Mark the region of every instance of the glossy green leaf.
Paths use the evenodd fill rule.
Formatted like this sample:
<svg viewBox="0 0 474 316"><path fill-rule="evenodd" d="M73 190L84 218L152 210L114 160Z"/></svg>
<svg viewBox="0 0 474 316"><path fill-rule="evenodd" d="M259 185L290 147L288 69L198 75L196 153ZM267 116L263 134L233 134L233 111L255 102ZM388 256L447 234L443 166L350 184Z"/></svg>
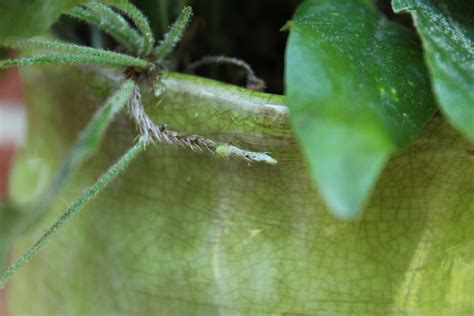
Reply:
<svg viewBox="0 0 474 316"><path fill-rule="evenodd" d="M259 93L192 76L168 74L164 77L165 90L160 101L146 88L142 90L145 108L155 121L168 124L170 129L206 136L255 150L269 151L278 161L278 165L252 164L236 159L219 159L207 153L164 144L149 147L103 194L93 201L44 247L10 283L7 295L11 315L192 315L201 316L236 315L472 315L474 290L474 195L474 146L438 115L429 123L415 142L393 157L385 168L363 215L358 221L342 222L329 213L320 197L312 189L311 177L291 128L285 103L280 96ZM52 177L86 123L107 97L116 90L116 83L89 68L45 67L23 69L29 124L25 149L19 154L12 177L12 199L18 201L41 188L43 179ZM81 170L42 221L38 221L35 230L16 240L11 259L19 255L36 240L67 205L123 154L137 135L134 124L120 113L107 131L99 152Z"/></svg>
<svg viewBox="0 0 474 316"><path fill-rule="evenodd" d="M472 1L460 0L439 1L421 0L393 0L392 4L395 11L407 11L411 13L414 19L416 28L421 36L423 43L426 61L431 72L433 86L439 105L451 123L474 142L474 5Z"/></svg>
<svg viewBox="0 0 474 316"><path fill-rule="evenodd" d="M286 92L293 126L305 154L315 181L331 210L340 218L351 218L357 215L363 207L389 157L398 150L414 140L435 111L427 74L415 34L401 26L383 18L370 1L308 0L300 5L290 23L291 30L286 55Z"/></svg>

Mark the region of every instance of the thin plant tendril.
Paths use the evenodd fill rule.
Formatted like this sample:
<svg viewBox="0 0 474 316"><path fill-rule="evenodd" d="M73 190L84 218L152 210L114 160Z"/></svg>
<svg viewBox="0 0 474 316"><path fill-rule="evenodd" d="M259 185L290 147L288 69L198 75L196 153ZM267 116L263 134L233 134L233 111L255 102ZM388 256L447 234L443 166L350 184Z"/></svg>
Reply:
<svg viewBox="0 0 474 316"><path fill-rule="evenodd" d="M222 63L234 65L240 67L244 69L247 75L247 79L246 88L257 91L263 91L266 86L264 81L256 76L255 73L249 64L244 61L240 59L231 57L223 56L207 56L187 66L186 71L189 72L194 72L196 69L206 65L213 64L222 64Z"/></svg>

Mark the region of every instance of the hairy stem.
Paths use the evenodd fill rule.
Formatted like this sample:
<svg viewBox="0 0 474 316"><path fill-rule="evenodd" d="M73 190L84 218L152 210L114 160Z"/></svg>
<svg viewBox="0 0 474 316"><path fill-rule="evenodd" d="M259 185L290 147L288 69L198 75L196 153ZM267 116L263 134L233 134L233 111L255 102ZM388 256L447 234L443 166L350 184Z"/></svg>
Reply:
<svg viewBox="0 0 474 316"><path fill-rule="evenodd" d="M110 5L115 7L121 11L129 17L134 23L143 35L142 51L141 52L143 56L148 55L151 51L154 45L154 37L147 19L140 11L140 10L128 1L126 0L120 1L107 1Z"/></svg>
<svg viewBox="0 0 474 316"><path fill-rule="evenodd" d="M155 59L159 62L163 60L169 55L181 38L192 16L192 11L191 7L184 7L175 23L173 24L168 33L165 34L164 38L159 45L153 52Z"/></svg>
<svg viewBox="0 0 474 316"><path fill-rule="evenodd" d="M72 174L81 164L85 159L98 150L99 146L107 128L110 124L115 116L129 101L134 91L135 83L131 80L127 80L97 111L92 119L81 133L78 138L74 146L62 164L56 177L55 177L47 191L43 194L35 204L35 211L41 215L43 210L47 209L50 203L54 198L62 187L66 184Z"/></svg>
<svg viewBox="0 0 474 316"><path fill-rule="evenodd" d="M110 63L128 66L134 66L145 69L152 67L152 64L144 60L127 55L101 49L93 48L51 40L41 39L29 39L25 40L10 42L3 45L14 48L28 48L50 50L48 51L66 52L74 54L74 55L90 57L94 56L103 59L105 63Z"/></svg>
<svg viewBox="0 0 474 316"><path fill-rule="evenodd" d="M143 39L138 32L134 30L124 18L109 7L103 4L96 2L90 2L85 8L81 7L76 7L70 12L68 14L87 23L95 26L110 35L128 51L131 52L137 52L141 47Z"/></svg>
<svg viewBox="0 0 474 316"><path fill-rule="evenodd" d="M10 278L26 264L30 261L33 256L39 251L52 236L90 201L103 191L118 175L122 173L129 164L141 153L146 149L146 142L142 137L134 146L127 151L128 152L123 156L98 179L96 183L87 189L84 194L74 201L58 219L34 244L7 269L0 279L0 288L4 288Z"/></svg>
<svg viewBox="0 0 474 316"><path fill-rule="evenodd" d="M66 55L60 54L62 55L40 55L31 57L12 59L0 60L0 69L4 68L26 66L44 64L96 64L108 66L121 66L123 67L134 66L147 69L151 64L142 60L132 61L127 61L104 58L100 56L86 55L78 55L74 54Z"/></svg>

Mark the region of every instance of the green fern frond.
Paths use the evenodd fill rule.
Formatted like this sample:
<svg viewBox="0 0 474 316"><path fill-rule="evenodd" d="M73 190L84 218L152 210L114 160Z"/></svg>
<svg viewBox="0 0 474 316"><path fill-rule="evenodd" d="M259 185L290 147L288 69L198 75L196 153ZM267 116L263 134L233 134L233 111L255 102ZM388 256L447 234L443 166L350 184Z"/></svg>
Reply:
<svg viewBox="0 0 474 316"><path fill-rule="evenodd" d="M41 55L30 57L12 59L0 60L0 69L5 68L27 66L45 64L97 64L107 66L119 66L123 67L134 66L146 69L152 64L138 59L134 61L128 60L126 61L106 58L99 56L93 56L74 54L69 55Z"/></svg>
<svg viewBox="0 0 474 316"><path fill-rule="evenodd" d="M167 34L165 34L164 39L160 42L159 46L154 49L153 54L157 62L164 60L172 51L176 45L180 40L192 16L192 8L188 6L189 7L184 7L179 16L175 22L172 26Z"/></svg>
<svg viewBox="0 0 474 316"><path fill-rule="evenodd" d="M143 42L143 39L136 30L132 28L128 22L124 18L109 7L103 4L95 2L87 4L87 7L76 7L67 14L82 21L83 21L100 29L111 36L129 52L138 52Z"/></svg>
<svg viewBox="0 0 474 316"><path fill-rule="evenodd" d="M141 59L127 55L111 51L72 44L52 40L40 39L26 39L28 40L23 40L6 43L3 45L12 48L28 48L39 49L57 52L64 52L71 53L77 56L88 57L95 57L104 61L103 64L130 66L135 66L140 68L147 69L151 67L150 63ZM61 55L53 55L57 57ZM63 63L69 63L68 61Z"/></svg>
<svg viewBox="0 0 474 316"><path fill-rule="evenodd" d="M34 244L7 269L0 279L0 288L4 288L10 278L28 262L45 244L52 236L90 201L103 191L118 175L122 173L129 164L141 153L146 149L146 140L141 139L132 147L111 167L90 187L78 198L72 203L58 219Z"/></svg>
<svg viewBox="0 0 474 316"><path fill-rule="evenodd" d="M49 204L59 191L67 182L72 174L81 164L85 159L97 151L107 128L111 123L116 114L125 107L132 96L136 85L132 80L127 80L122 85L105 103L105 104L98 109L89 123L79 136L74 146L63 163L58 173L46 193L42 195L36 203L36 208L41 210L48 208Z"/></svg>
<svg viewBox="0 0 474 316"><path fill-rule="evenodd" d="M154 37L148 20L137 7L132 4L126 0L117 0L113 1L103 1L116 8L129 17L140 31L143 36L143 41L141 54L144 56L148 55L152 51L154 44Z"/></svg>

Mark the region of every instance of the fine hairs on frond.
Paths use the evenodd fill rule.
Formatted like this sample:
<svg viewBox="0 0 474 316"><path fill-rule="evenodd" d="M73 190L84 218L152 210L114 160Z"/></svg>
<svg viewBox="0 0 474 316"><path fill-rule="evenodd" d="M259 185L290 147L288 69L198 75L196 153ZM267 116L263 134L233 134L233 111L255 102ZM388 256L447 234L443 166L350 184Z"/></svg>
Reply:
<svg viewBox="0 0 474 316"><path fill-rule="evenodd" d="M192 15L192 8L188 6L184 7L179 16L175 22L170 29L168 33L165 34L164 39L160 42L159 46L154 49L153 54L157 62L161 62L166 57L170 54L176 45L181 39L184 32L191 19Z"/></svg>
<svg viewBox="0 0 474 316"><path fill-rule="evenodd" d="M151 53L155 42L153 33L152 32L148 20L142 13L139 9L127 0L122 0L108 1L103 1L111 6L116 8L129 17L140 31L143 37L143 40L140 54L143 56L146 56Z"/></svg>
<svg viewBox="0 0 474 316"><path fill-rule="evenodd" d="M128 55L106 50L82 46L74 44L64 43L56 40L38 39L28 39L24 40L12 41L4 44L5 46L13 48L32 48L56 52L67 52L79 57L94 57L103 61L102 64L112 64L126 66L134 66L143 69L148 69L153 66L150 62Z"/></svg>
<svg viewBox="0 0 474 316"><path fill-rule="evenodd" d="M129 52L134 53L138 52L141 48L143 41L143 39L139 33L119 14L109 7L99 2L91 2L82 7L76 7L71 10L68 15L83 21L98 28L111 36Z"/></svg>
<svg viewBox="0 0 474 316"><path fill-rule="evenodd" d="M244 61L240 59L231 57L223 56L207 56L187 66L186 71L189 72L194 72L196 69L206 65L213 64L230 64L239 67L243 68L246 72L247 78L246 88L257 91L263 91L266 86L264 81L256 76L255 73L249 64Z"/></svg>
<svg viewBox="0 0 474 316"><path fill-rule="evenodd" d="M116 92L110 97L106 101L95 113L91 120L80 134L73 147L69 152L62 164L57 174L44 194L40 196L35 204L36 211L40 213L44 209L48 207L51 201L67 182L77 168L79 168L83 161L97 151L106 131L116 114L122 110L128 103L134 91L135 83L131 80L126 80Z"/></svg>
<svg viewBox="0 0 474 316"><path fill-rule="evenodd" d="M64 212L50 228L22 255L11 265L7 269L0 279L0 288L4 288L7 283L14 275L18 271L26 264L30 261L33 256L44 246L49 239L89 202L104 190L118 175L122 173L129 164L141 153L146 149L146 140L141 139L132 147L112 166L91 186L64 211Z"/></svg>
<svg viewBox="0 0 474 316"><path fill-rule="evenodd" d="M137 126L141 135L149 143L160 142L164 142L189 148L194 151L202 151L206 150L214 154L218 157L236 157L244 160L248 162L261 162L273 165L278 162L265 152L255 152L244 150L229 144L217 143L214 141L198 135L187 135L174 131L168 130L166 125L159 125L153 122L146 113L142 104L140 92L138 86L135 86L134 92L129 104L129 114Z"/></svg>
<svg viewBox="0 0 474 316"><path fill-rule="evenodd" d="M126 60L128 61L107 58L91 55L59 54L57 55L40 55L29 57L13 59L0 60L0 68L18 67L45 64L96 64L106 66L114 66L127 67L133 64L138 67L145 68L149 67L150 63L139 60L139 62L132 61Z"/></svg>
<svg viewBox="0 0 474 316"><path fill-rule="evenodd" d="M91 120L80 134L73 147L69 152L63 161L58 171L51 182L43 193L39 195L29 207L28 214L31 214L31 221L26 223L24 227L19 230L26 230L29 224L43 217L50 208L58 195L74 174L81 166L87 157L89 157L99 150L99 146L104 136L106 130L113 120L116 114L121 111L131 97L135 83L128 79L95 113Z"/></svg>

